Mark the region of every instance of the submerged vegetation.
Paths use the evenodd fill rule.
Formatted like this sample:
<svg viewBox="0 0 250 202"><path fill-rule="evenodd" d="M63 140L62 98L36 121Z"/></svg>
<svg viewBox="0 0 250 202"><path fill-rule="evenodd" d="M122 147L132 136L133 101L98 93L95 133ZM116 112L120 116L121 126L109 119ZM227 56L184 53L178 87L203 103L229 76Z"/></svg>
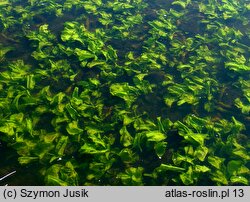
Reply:
<svg viewBox="0 0 250 202"><path fill-rule="evenodd" d="M249 167L250 163L250 65L249 57L250 51L250 2L245 0L113 0L0 0L0 141L16 152L19 164L28 169L35 167L37 174L45 185L249 185L250 175ZM17 171L12 177L17 176Z"/></svg>

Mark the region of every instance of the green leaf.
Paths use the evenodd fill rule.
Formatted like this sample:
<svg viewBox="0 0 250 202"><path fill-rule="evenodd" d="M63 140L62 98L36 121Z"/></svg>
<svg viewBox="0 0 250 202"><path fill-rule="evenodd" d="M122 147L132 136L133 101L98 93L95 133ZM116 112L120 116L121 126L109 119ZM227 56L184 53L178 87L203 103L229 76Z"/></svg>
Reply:
<svg viewBox="0 0 250 202"><path fill-rule="evenodd" d="M68 136L61 136L58 142L57 143L56 147L55 149L57 153L59 156L63 156L65 149L68 143Z"/></svg>
<svg viewBox="0 0 250 202"><path fill-rule="evenodd" d="M222 171L218 170L215 170L217 171L211 173L211 180L215 181L217 184L218 185L228 185L228 181L225 175Z"/></svg>
<svg viewBox="0 0 250 202"><path fill-rule="evenodd" d="M71 135L74 135L81 134L83 131L84 130L78 127L78 122L76 121L72 121L74 122L69 123L66 128L67 132Z"/></svg>
<svg viewBox="0 0 250 202"><path fill-rule="evenodd" d="M51 143L61 134L57 133L51 132L53 133L47 133L44 137L44 142L47 143Z"/></svg>
<svg viewBox="0 0 250 202"><path fill-rule="evenodd" d="M125 114L121 116L123 116L123 125L126 126L133 122L134 120L134 118L132 118L129 116Z"/></svg>
<svg viewBox="0 0 250 202"><path fill-rule="evenodd" d="M144 169L141 167L133 168L135 167L129 167L131 168L127 168L124 173L119 173L117 176L117 178L121 179L121 180L124 186L125 185L143 185L143 173Z"/></svg>
<svg viewBox="0 0 250 202"><path fill-rule="evenodd" d="M173 103L177 101L177 99L173 97L167 96L169 97L165 97L164 100L165 104L169 107L171 107Z"/></svg>
<svg viewBox="0 0 250 202"><path fill-rule="evenodd" d="M184 149L186 155L189 156L193 156L194 154L194 150L192 145L187 145L189 146L185 146Z"/></svg>
<svg viewBox="0 0 250 202"><path fill-rule="evenodd" d="M197 172L202 172L203 173L212 171L209 169L211 168L206 167L208 166L195 165L194 171L195 170Z"/></svg>
<svg viewBox="0 0 250 202"><path fill-rule="evenodd" d="M55 164L50 167L46 172L46 178L45 180L47 185L62 186L77 186L78 184L78 176L74 168L73 164L69 161L67 161L65 165Z"/></svg>
<svg viewBox="0 0 250 202"><path fill-rule="evenodd" d="M82 23L80 26L78 22L66 22L65 25L65 27L62 33L61 37L62 41L78 41L83 44L84 44L84 42L82 38L84 32L86 32L86 29Z"/></svg>
<svg viewBox="0 0 250 202"><path fill-rule="evenodd" d="M166 139L166 135L158 131L149 131L151 132L146 132L146 136L148 141L157 142L159 142Z"/></svg>
<svg viewBox="0 0 250 202"><path fill-rule="evenodd" d="M180 1L182 0L177 0L176 2L176 0L172 2L172 5L178 5L182 7L184 10L190 2L190 0L188 0L182 1L184 0Z"/></svg>
<svg viewBox="0 0 250 202"><path fill-rule="evenodd" d="M0 44L0 60L1 62L4 58L6 54L7 53L15 48L10 47L6 47L2 46L1 42Z"/></svg>
<svg viewBox="0 0 250 202"><path fill-rule="evenodd" d="M1 8L2 6L6 6L6 5L10 4L8 0L1 0L0 3Z"/></svg>
<svg viewBox="0 0 250 202"><path fill-rule="evenodd" d="M143 132L139 133L136 133L135 136L133 144L133 147L138 148L139 148L140 151L142 151L142 146L141 146L144 141L145 137L145 133Z"/></svg>
<svg viewBox="0 0 250 202"><path fill-rule="evenodd" d="M115 96L122 98L126 103L129 108L133 102L137 99L138 91L138 89L132 86L128 85L128 83L115 83L110 86L110 93Z"/></svg>
<svg viewBox="0 0 250 202"><path fill-rule="evenodd" d="M222 167L223 163L225 160L226 159L215 156L208 156L208 162L213 166L218 169L222 169L220 168Z"/></svg>
<svg viewBox="0 0 250 202"><path fill-rule="evenodd" d="M78 115L79 115L75 108L73 107L72 106L69 102L68 104L66 104L65 108L66 108L68 112L73 119L77 119Z"/></svg>
<svg viewBox="0 0 250 202"><path fill-rule="evenodd" d="M13 124L7 123L5 125L0 127L0 132L7 134L9 136L13 136L15 133L14 128L15 128Z"/></svg>
<svg viewBox="0 0 250 202"><path fill-rule="evenodd" d="M249 180L246 178L242 176L232 176L230 179L230 181L231 183L239 185L240 184L249 185Z"/></svg>
<svg viewBox="0 0 250 202"><path fill-rule="evenodd" d="M225 67L231 70L242 73L247 72L249 72L250 70L250 66L245 65L243 64L239 64L232 62L226 62L225 65Z"/></svg>
<svg viewBox="0 0 250 202"><path fill-rule="evenodd" d="M228 162L227 166L227 170L230 175L236 175L238 170L239 170L243 163L243 162L235 160L232 160Z"/></svg>
<svg viewBox="0 0 250 202"><path fill-rule="evenodd" d="M139 158L137 154L132 151L132 150L128 148L125 148L121 150L119 154L120 157L124 163L131 163L136 162Z"/></svg>
<svg viewBox="0 0 250 202"><path fill-rule="evenodd" d="M157 142L154 146L155 151L158 157L161 158L165 153L167 145L167 142Z"/></svg>
<svg viewBox="0 0 250 202"><path fill-rule="evenodd" d="M163 132L164 133L165 133L170 129L173 124L170 119L163 119L163 121L161 117L157 117L157 124L158 122L159 131Z"/></svg>
<svg viewBox="0 0 250 202"><path fill-rule="evenodd" d="M23 165L31 163L32 162L37 161L40 159L37 157L19 157L18 160L21 165Z"/></svg>
<svg viewBox="0 0 250 202"><path fill-rule="evenodd" d="M202 146L203 144L204 146L204 142L208 135L206 134L192 133L188 133L184 135L184 139L190 142L195 142Z"/></svg>
<svg viewBox="0 0 250 202"><path fill-rule="evenodd" d="M247 115L248 114L250 113L250 104L246 104L241 101L240 98L236 98L235 101L235 106L241 109L242 113Z"/></svg>
<svg viewBox="0 0 250 202"><path fill-rule="evenodd" d="M91 154L102 154L107 152L110 150L106 149L96 148L96 146L92 144L88 143L85 143L80 149L80 150L82 153Z"/></svg>
<svg viewBox="0 0 250 202"><path fill-rule="evenodd" d="M29 89L33 89L35 87L35 83L34 76L35 75L31 74L27 76L27 88Z"/></svg>
<svg viewBox="0 0 250 202"><path fill-rule="evenodd" d="M78 48L76 48L75 51L76 55L77 54L79 61L87 61L85 60L89 59L97 57L89 51L85 50L82 50Z"/></svg>
<svg viewBox="0 0 250 202"><path fill-rule="evenodd" d="M93 60L95 61L92 61L87 63L87 67L92 68L96 66L103 65L107 62L103 61Z"/></svg>
<svg viewBox="0 0 250 202"><path fill-rule="evenodd" d="M172 159L175 165L179 165L183 162L186 162L193 165L195 163L193 162L195 159L188 156L189 155L184 156L178 153L174 153L176 154L173 154Z"/></svg>
<svg viewBox="0 0 250 202"><path fill-rule="evenodd" d="M136 130L137 131L150 131L155 130L157 129L157 125L152 121L147 119L148 120L144 120L141 118L136 118L136 120L134 122L134 127Z"/></svg>
<svg viewBox="0 0 250 202"><path fill-rule="evenodd" d="M124 147L128 147L128 146L132 145L133 141L133 138L127 130L126 126L123 126L120 130L120 135L121 135L120 139L121 145L122 143Z"/></svg>
<svg viewBox="0 0 250 202"><path fill-rule="evenodd" d="M200 146L195 150L194 155L195 156L201 161L204 161L208 153L208 148L204 146Z"/></svg>
<svg viewBox="0 0 250 202"><path fill-rule="evenodd" d="M51 175L47 175L46 178L46 182L48 185L55 186L68 186L68 183L62 180L55 176Z"/></svg>
<svg viewBox="0 0 250 202"><path fill-rule="evenodd" d="M194 183L194 179L192 166L189 166L188 171L184 173L180 174L180 178L182 181L184 185L192 185Z"/></svg>
<svg viewBox="0 0 250 202"><path fill-rule="evenodd" d="M244 150L246 149L234 149L232 153L237 156L248 161L250 160L250 155L248 155L248 153Z"/></svg>
<svg viewBox="0 0 250 202"><path fill-rule="evenodd" d="M163 164L160 165L160 166L156 168L157 172L173 171L178 172L182 172L186 170L187 169L183 168L171 165Z"/></svg>

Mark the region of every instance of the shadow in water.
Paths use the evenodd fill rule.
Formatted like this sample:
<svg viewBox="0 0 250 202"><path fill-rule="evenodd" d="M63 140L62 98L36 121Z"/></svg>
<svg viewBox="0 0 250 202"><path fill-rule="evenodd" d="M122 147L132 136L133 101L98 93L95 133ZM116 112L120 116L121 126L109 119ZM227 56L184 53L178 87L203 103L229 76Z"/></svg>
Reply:
<svg viewBox="0 0 250 202"><path fill-rule="evenodd" d="M4 185L13 186L35 186L44 185L43 181L39 176L38 169L34 166L21 166L18 162L18 155L14 150L10 148L4 143L0 143L0 186L6 186Z"/></svg>

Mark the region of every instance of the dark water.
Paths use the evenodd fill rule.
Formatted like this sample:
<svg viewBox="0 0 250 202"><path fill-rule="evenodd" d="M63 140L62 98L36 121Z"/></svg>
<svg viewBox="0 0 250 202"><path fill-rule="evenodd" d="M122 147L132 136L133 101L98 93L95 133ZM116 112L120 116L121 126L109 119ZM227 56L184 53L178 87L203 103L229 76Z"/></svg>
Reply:
<svg viewBox="0 0 250 202"><path fill-rule="evenodd" d="M64 172L75 175L70 166L56 174L49 169L55 164L65 165L67 162L71 162L79 176L79 184L102 185L119 185L123 183L116 177L130 167L143 167L145 173L151 173L162 164L173 164L174 153L184 153L183 148L187 145L179 135L180 128L170 127L166 133L168 146L161 158L156 155L153 142L145 143L144 151L130 145L124 146L120 139L119 132L124 124L121 115L123 110L134 118L137 117L157 123L158 118L184 122L188 116L209 117L215 125L224 125L224 131L219 131L217 135L222 136L222 140L226 142L230 129L233 117L245 126L236 136L237 142L241 144L247 157L230 156L218 145L213 148L220 140L213 144L208 141L210 150L215 149L212 153L226 159L225 165L232 160L243 162L244 166L249 168L250 98L250 63L249 59L250 35L250 3L246 0L218 1L220 0L186 1L139 0L131 1L82 1L78 3L63 0L53 1L46 0L36 2L13 0L6 4L0 4L0 54L0 70L2 74L0 84L0 128L0 155L0 177L16 170L14 174L0 181L1 185L42 185L48 183L42 178L49 172L75 186L69 179L65 180ZM114 163L104 172L103 177L99 177L97 170L109 165L112 159L107 160L99 154L81 153L81 146L90 140L73 131L69 133L69 123L76 123L83 130L82 135L89 135L88 125L101 131L101 138L111 137ZM180 174L171 172L167 177L160 173L157 180L145 175L143 185L184 185L180 182L169 180ZM126 98L111 93L111 85L125 83L138 90L127 89L131 103L126 103ZM77 87L79 94L89 87L91 93L81 96L90 109L76 109L71 97ZM16 129L13 138L3 130L6 124L12 122L11 115L21 113L25 116ZM126 148L132 149L136 156L128 164L114 154ZM39 161L20 165L17 159L21 157L40 157ZM77 23L77 28L63 38L68 23ZM206 173L196 185L213 185L217 183L210 179L204 184ZM18 62L22 61L19 69L12 68L11 79L7 80L5 74ZM135 127L128 123L127 130L134 138L137 132ZM59 140L67 142L61 154ZM90 55L83 55L78 49L92 51ZM19 79L17 76L31 78L31 85L28 81ZM135 77L144 75L141 81L135 82ZM60 139L60 135L67 136L67 140ZM50 86L50 91L43 90L46 86ZM249 175L244 173L244 178L249 179ZM96 178L88 177L88 172ZM85 83L89 81L93 81L91 85ZM27 123L27 129L21 129ZM49 137L55 138L49 143ZM18 142L18 137L25 138ZM114 49L117 55L111 54ZM101 84L93 84L98 80ZM29 120L32 126L28 127ZM101 163L95 166L94 162ZM204 161L204 165L210 165ZM61 93L65 96L60 98ZM56 160L51 160L54 156Z"/></svg>

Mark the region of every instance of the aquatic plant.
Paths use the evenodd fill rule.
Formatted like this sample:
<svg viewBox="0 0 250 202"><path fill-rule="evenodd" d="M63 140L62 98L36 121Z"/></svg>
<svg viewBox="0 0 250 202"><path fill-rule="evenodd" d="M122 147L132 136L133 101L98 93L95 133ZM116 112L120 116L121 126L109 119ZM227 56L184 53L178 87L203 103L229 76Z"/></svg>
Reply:
<svg viewBox="0 0 250 202"><path fill-rule="evenodd" d="M35 165L45 185L249 185L249 129L250 96L249 57L249 5L246 1L184 0L165 2L160 1L154 6L150 1L136 0L99 1L87 0L33 1L5 0L0 3L0 140L16 151L20 166Z"/></svg>

